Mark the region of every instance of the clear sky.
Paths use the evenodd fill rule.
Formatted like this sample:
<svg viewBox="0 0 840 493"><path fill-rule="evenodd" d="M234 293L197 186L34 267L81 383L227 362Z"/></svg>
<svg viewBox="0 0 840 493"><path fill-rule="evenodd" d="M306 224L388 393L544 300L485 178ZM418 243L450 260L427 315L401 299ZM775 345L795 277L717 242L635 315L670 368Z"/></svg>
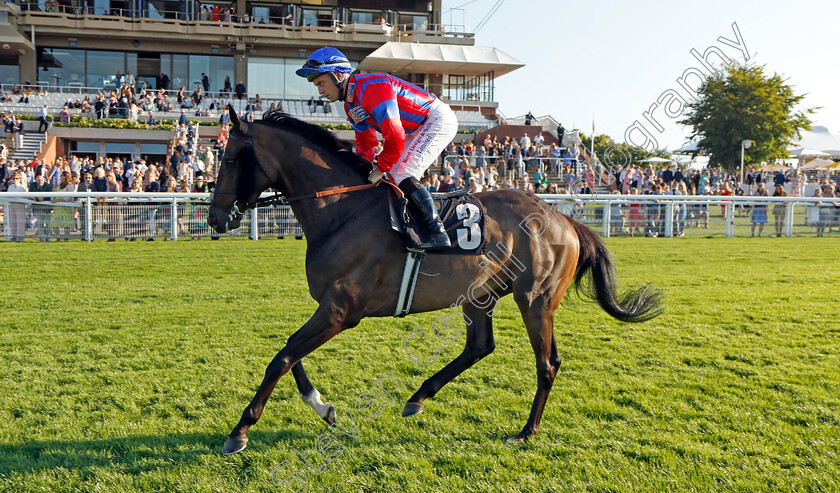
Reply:
<svg viewBox="0 0 840 493"><path fill-rule="evenodd" d="M506 0L476 36L476 45L497 47L527 65L496 80L496 98L505 117L516 117L530 110L536 115L552 115L568 128L579 128L591 133L593 116L597 134L604 133L624 143L625 130L639 119L662 148L675 149L683 145L689 132L658 108L661 131L645 120L643 113L667 90L672 89L688 97L676 80L689 68L703 68L689 50L694 49L701 54L714 45L729 57L744 57L740 51L717 40L722 36L737 43L732 24L736 23L751 61L766 66L765 71L785 75L797 94L807 94L802 107L822 107L812 117L813 124L826 126L833 131L840 131L840 17L840 1L791 0L742 1L738 0L690 2L677 0L601 1ZM498 0L443 0L443 22L468 26L472 31ZM642 140L637 132L632 138ZM697 85L689 78L689 86Z"/></svg>

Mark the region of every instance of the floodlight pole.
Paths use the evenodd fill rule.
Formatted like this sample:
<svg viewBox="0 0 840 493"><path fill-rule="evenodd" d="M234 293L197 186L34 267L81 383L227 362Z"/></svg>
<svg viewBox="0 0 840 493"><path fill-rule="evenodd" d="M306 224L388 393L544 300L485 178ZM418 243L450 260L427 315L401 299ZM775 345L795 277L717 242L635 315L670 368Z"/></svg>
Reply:
<svg viewBox="0 0 840 493"><path fill-rule="evenodd" d="M747 140L742 140L741 145L741 155L740 178L740 183L743 184L744 182L744 154L745 148L751 147L753 141Z"/></svg>

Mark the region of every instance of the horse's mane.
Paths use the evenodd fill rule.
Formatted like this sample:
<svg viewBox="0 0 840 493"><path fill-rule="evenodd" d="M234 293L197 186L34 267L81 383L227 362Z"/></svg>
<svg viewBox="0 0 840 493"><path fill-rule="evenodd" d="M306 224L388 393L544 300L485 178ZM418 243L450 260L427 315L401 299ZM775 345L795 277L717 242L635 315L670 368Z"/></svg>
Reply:
<svg viewBox="0 0 840 493"><path fill-rule="evenodd" d="M354 153L350 144L340 140L328 130L320 126L297 119L281 111L271 111L264 113L262 122L272 127L292 132L314 143L325 150L336 155L340 161L366 177L371 169L371 163Z"/></svg>

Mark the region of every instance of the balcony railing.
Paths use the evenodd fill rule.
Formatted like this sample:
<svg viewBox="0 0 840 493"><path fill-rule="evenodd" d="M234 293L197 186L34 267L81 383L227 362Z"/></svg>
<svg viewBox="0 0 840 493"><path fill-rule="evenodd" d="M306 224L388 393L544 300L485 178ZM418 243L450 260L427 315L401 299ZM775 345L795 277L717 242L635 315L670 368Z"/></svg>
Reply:
<svg viewBox="0 0 840 493"><path fill-rule="evenodd" d="M313 25L306 20L275 16L260 16L252 17L246 22L242 16L235 16L229 21L225 21L224 17L214 20L199 12L163 11L125 9L118 8L108 9L92 6L70 6L55 4L44 11L37 2L20 5L24 24L39 20L66 18L77 20L138 24L161 24L187 27L228 28L268 31L311 32L381 35L391 38L439 37L472 39L475 34L467 32L466 26L435 24L414 24L384 25L377 23L344 22L337 20L319 20Z"/></svg>

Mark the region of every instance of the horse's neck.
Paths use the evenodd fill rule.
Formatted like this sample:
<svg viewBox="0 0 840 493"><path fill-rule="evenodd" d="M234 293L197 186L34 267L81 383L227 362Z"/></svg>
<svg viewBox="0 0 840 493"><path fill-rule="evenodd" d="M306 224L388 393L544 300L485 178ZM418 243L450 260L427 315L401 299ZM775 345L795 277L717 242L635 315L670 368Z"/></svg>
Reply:
<svg viewBox="0 0 840 493"><path fill-rule="evenodd" d="M321 150L315 145L305 141L301 143L299 136L284 133L284 146L286 150L299 148L299 152L286 152L285 156L295 156L286 163L276 162L283 167L286 180L284 194L291 198L306 196L322 191L336 188L365 184L366 180L355 170L343 162L339 153ZM360 209L364 209L368 201L363 199L367 194L360 192L350 192L321 198L306 198L295 200L290 204L296 218L301 225L307 237L315 238L334 229L351 217L358 216Z"/></svg>

